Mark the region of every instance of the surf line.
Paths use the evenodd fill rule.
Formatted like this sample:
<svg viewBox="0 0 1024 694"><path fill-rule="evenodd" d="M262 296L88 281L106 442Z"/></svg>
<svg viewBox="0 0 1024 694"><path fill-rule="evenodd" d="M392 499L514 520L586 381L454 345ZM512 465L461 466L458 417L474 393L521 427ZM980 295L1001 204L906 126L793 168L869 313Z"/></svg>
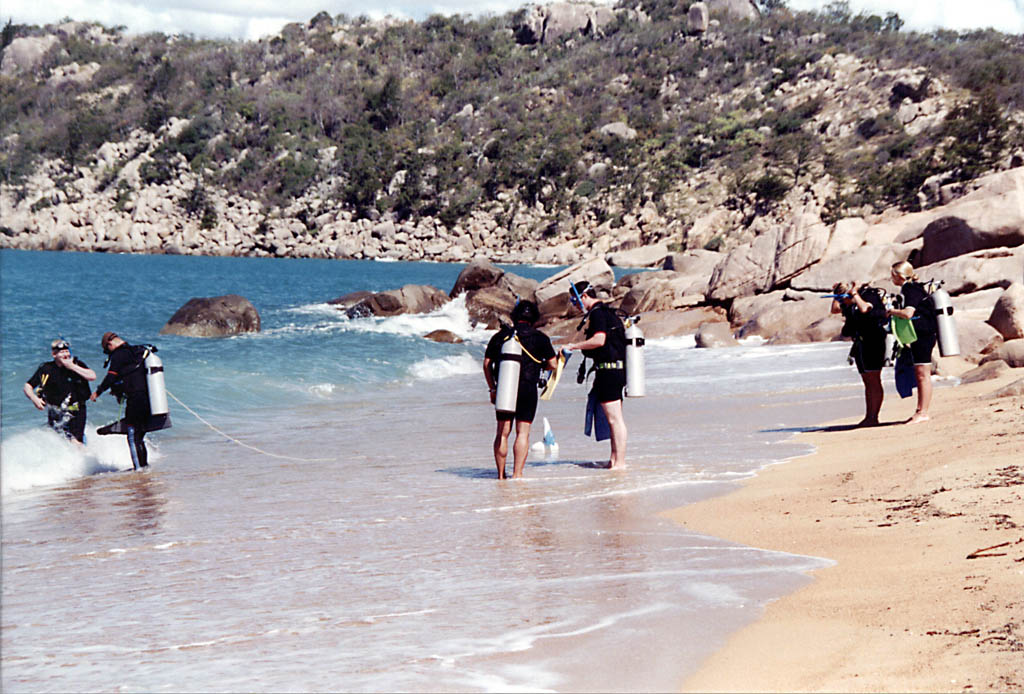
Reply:
<svg viewBox="0 0 1024 694"><path fill-rule="evenodd" d="M325 462L335 460L337 458L306 458L283 455L272 453L243 442L229 435L209 422L189 407L168 390L167 394L187 411L212 430L239 445L270 457L305 462Z"/></svg>

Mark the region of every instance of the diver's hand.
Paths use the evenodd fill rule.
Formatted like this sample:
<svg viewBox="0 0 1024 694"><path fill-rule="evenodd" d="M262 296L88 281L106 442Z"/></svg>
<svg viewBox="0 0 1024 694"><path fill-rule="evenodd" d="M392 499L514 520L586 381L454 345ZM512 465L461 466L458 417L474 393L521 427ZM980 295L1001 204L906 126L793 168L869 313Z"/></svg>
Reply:
<svg viewBox="0 0 1024 694"><path fill-rule="evenodd" d="M91 402L95 402L99 396L99 392L93 392L90 396L90 398L89 398Z"/></svg>
<svg viewBox="0 0 1024 694"><path fill-rule="evenodd" d="M44 401L37 397L31 400L36 409L41 411L46 409L46 405Z"/></svg>

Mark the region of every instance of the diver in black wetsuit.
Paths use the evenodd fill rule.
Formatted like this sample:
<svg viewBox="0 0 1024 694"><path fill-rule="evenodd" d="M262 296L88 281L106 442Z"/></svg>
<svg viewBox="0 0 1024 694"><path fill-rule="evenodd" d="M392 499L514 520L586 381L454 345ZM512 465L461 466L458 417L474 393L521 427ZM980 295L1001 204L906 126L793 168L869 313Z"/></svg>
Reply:
<svg viewBox="0 0 1024 694"><path fill-rule="evenodd" d="M38 410L47 410L49 426L71 440L83 443L86 420L86 404L90 396L89 381L96 380L95 372L70 352L70 345L65 339L56 339L51 344L52 361L41 364L23 387L23 392Z"/></svg>
<svg viewBox="0 0 1024 694"><path fill-rule="evenodd" d="M579 281L572 286L570 292L570 303L585 314L585 341L564 344L566 350L582 350L585 356L594 360L595 379L590 393L604 413L610 427L611 449L609 469L622 469L626 467L626 447L628 433L623 412L623 390L626 386L625 367L624 363L626 346L625 329L623 323L614 310L597 297L597 289L587 281Z"/></svg>
<svg viewBox="0 0 1024 694"><path fill-rule="evenodd" d="M94 402L100 394L109 389L119 399L123 397L127 398L124 420L128 426L126 434L133 465L136 469L148 466L148 454L144 438L151 415L146 373L143 363L143 348L129 345L113 332L106 332L101 339L101 347L108 356L108 372L90 399Z"/></svg>
<svg viewBox="0 0 1024 694"><path fill-rule="evenodd" d="M879 424L879 414L884 396L881 374L886 358L886 333L884 325L886 318L886 309L881 291L867 286L858 287L854 282L840 282L833 286L834 297L830 313L841 313L845 320L841 336L851 338L854 342L850 353L861 376L865 389L865 417L856 426L875 426Z"/></svg>

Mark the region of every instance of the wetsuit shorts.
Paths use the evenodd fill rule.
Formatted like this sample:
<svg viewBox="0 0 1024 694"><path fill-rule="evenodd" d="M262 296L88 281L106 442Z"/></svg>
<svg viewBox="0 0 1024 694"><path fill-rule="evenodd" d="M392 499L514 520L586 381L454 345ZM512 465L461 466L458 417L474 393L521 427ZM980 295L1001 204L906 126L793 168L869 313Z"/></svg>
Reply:
<svg viewBox="0 0 1024 694"><path fill-rule="evenodd" d="M932 364L932 355L938 336L934 333L918 333L916 340L909 345L913 358L914 365Z"/></svg>
<svg viewBox="0 0 1024 694"><path fill-rule="evenodd" d="M591 391L595 396L596 400L601 403L611 402L623 399L623 390L626 384L625 369L598 369L594 371L594 382Z"/></svg>
<svg viewBox="0 0 1024 694"><path fill-rule="evenodd" d="M885 362L886 345L884 339L862 340L855 341L851 349L851 353L859 373L878 372L882 370Z"/></svg>
<svg viewBox="0 0 1024 694"><path fill-rule="evenodd" d="M521 422L533 422L538 405L539 396L539 392L536 386L532 385L524 384L520 381L518 392L515 413L496 412L496 419L499 421L509 421L514 419Z"/></svg>

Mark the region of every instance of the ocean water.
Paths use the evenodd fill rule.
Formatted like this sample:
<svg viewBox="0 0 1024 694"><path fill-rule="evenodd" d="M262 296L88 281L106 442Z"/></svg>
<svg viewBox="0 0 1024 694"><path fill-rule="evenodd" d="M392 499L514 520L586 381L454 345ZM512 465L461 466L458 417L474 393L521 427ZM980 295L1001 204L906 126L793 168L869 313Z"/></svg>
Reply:
<svg viewBox="0 0 1024 694"><path fill-rule="evenodd" d="M691 336L648 341L648 397L626 400L630 469L611 473L592 464L607 459L608 445L582 436L586 388L575 383L575 356L551 401L541 403L532 441L539 441L546 416L560 446L557 457L533 452L523 481L497 482L490 448L495 425L480 366L489 332L473 325L459 299L430 315L350 320L325 302L356 289L384 290L415 282L450 290L462 265L51 253L0 250L2 561L0 686L5 691L131 690L162 691L671 691L735 630L757 618L766 603L798 588L828 560L744 547L692 532L658 517L658 512L726 491L764 467L809 452L789 439L796 430L862 411L861 386L841 344L697 350ZM57 335L71 340L73 352L103 376L99 336L106 330L160 347L175 427L149 435L151 469L133 473L123 436L99 437L94 428L119 417L109 395L90 405L86 447L77 449L49 431L20 390ZM262 333L219 339L159 336L160 327L190 296L246 295L262 314ZM463 344L435 344L420 337L439 327L462 336ZM559 268L515 267L516 273L543 280Z"/></svg>

